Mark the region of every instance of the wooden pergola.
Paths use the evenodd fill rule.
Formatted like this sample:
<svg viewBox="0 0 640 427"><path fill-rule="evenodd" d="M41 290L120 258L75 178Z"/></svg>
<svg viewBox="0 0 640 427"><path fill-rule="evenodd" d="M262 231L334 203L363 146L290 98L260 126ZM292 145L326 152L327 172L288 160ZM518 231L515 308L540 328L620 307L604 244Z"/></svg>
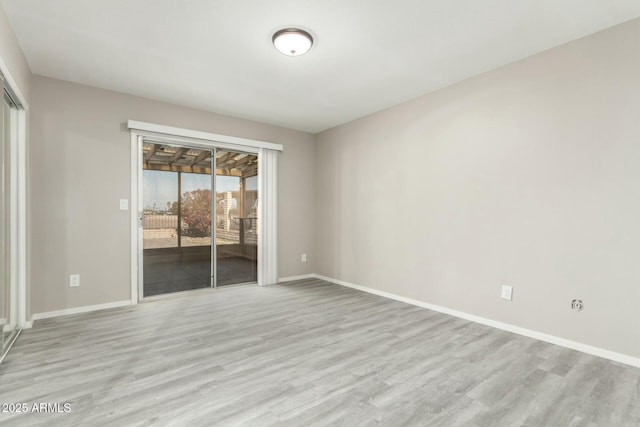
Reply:
<svg viewBox="0 0 640 427"><path fill-rule="evenodd" d="M143 145L143 161L145 170L150 170L204 174L211 175L212 171L212 150L207 150L173 146L156 143L146 142ZM223 150L216 150L216 175L241 177L242 179L257 175L258 169L256 154L234 152Z"/></svg>
<svg viewBox="0 0 640 427"><path fill-rule="evenodd" d="M143 145L143 166L145 170L149 170L169 172L176 172L178 176L178 225L181 221L182 187L182 173L190 173L212 175L212 150L198 149L187 147L177 147L160 143L146 142ZM257 154L236 152L225 150L215 150L216 176L231 176L239 178L239 193L238 207L241 214L240 220L241 227L240 232L242 244L244 224L242 220L248 219L255 220L255 218L243 218L245 211L246 185L246 179L257 175L258 171ZM181 246L181 236L178 232L178 247Z"/></svg>

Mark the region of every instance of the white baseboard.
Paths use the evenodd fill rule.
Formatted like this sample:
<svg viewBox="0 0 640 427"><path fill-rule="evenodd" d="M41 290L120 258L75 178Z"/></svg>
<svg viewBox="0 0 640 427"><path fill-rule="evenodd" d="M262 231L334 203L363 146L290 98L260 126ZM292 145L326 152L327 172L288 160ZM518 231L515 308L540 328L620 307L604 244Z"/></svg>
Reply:
<svg viewBox="0 0 640 427"><path fill-rule="evenodd" d="M41 313L36 313L32 315L31 322L26 322L32 324L37 320L69 315L87 313L106 309L122 307L131 305L131 300L124 300L115 302L86 306L77 307L60 310Z"/></svg>
<svg viewBox="0 0 640 427"><path fill-rule="evenodd" d="M33 326L33 322L31 321L27 321L23 324L22 328L23 330L26 329L31 329Z"/></svg>
<svg viewBox="0 0 640 427"><path fill-rule="evenodd" d="M320 275L314 273L313 277L329 282L398 301L428 309L488 326L543 341L581 352L600 357L635 367L640 367L640 358L638 358L577 342L509 324L485 318L448 308L401 296L391 293L375 289Z"/></svg>
<svg viewBox="0 0 640 427"><path fill-rule="evenodd" d="M314 274L304 274L306 275L302 275L283 277L279 278L279 283L289 282L292 281L308 279L314 278L318 277Z"/></svg>

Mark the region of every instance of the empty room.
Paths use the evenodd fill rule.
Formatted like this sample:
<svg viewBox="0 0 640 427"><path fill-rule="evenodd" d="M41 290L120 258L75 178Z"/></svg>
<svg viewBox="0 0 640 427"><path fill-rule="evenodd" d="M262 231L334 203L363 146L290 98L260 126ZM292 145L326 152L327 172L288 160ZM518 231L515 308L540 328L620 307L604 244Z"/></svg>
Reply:
<svg viewBox="0 0 640 427"><path fill-rule="evenodd" d="M3 99L0 133L0 426L636 426L640 423L640 2L636 0L456 0L338 1L0 0L0 81Z"/></svg>

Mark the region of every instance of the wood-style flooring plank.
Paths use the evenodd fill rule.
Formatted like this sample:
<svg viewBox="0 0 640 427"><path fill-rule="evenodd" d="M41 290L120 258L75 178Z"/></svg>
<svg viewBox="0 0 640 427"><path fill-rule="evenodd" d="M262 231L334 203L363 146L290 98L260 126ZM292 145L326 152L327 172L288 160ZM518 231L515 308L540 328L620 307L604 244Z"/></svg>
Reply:
<svg viewBox="0 0 640 427"><path fill-rule="evenodd" d="M251 286L198 290L129 307L38 321L32 329L24 331L0 367L0 403L70 403L70 413L0 413L0 425L85 426L211 425L230 426L373 426L640 426L640 370L617 363L406 304L316 280L311 279L268 287Z"/></svg>

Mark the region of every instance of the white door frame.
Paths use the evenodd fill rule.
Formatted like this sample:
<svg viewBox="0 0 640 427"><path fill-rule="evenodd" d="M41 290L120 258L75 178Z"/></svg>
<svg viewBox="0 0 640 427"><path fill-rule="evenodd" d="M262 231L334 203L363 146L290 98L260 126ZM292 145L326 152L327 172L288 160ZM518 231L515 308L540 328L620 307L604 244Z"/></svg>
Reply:
<svg viewBox="0 0 640 427"><path fill-rule="evenodd" d="M131 303L136 304L141 300L143 281L141 263L143 252L141 218L143 209L142 190L142 144L145 137L157 142L166 142L170 144L185 145L210 149L226 149L258 154L258 181L271 183L270 187L265 189L267 198L259 194L258 201L259 216L258 257L258 285L262 286L277 283L278 254L277 241L277 162L269 162L271 167L263 168L259 167L267 151L283 151L282 145L268 142L210 133L130 120L127 125L131 132L131 299ZM268 274L260 273L265 270Z"/></svg>
<svg viewBox="0 0 640 427"><path fill-rule="evenodd" d="M27 321L26 288L27 267L26 263L27 255L26 220L26 179L27 113L29 106L26 98L23 94L4 61L0 57L0 71L4 78L4 87L7 88L17 108L11 112L10 171L11 175L10 190L11 209L10 214L10 243L11 247L10 274L10 286L13 291L11 305L12 323L17 323L19 329L31 327L31 322Z"/></svg>

